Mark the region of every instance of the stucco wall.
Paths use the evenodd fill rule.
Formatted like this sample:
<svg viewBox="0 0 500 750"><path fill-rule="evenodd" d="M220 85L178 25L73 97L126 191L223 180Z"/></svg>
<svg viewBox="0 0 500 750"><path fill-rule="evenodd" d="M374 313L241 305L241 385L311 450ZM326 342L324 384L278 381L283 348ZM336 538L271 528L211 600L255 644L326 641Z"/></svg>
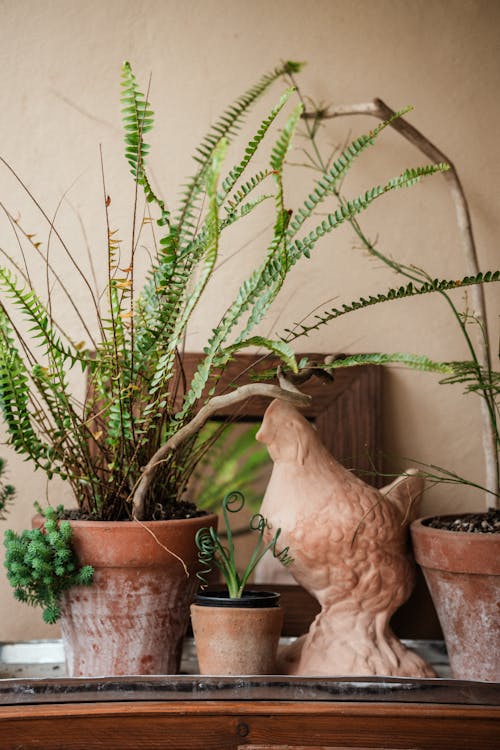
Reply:
<svg viewBox="0 0 500 750"><path fill-rule="evenodd" d="M500 5L494 0L231 0L144 0L140 3L129 0L0 0L1 155L15 168L51 216L67 190L58 221L80 265L88 270L85 243L89 243L98 274L105 269L105 244L99 150L102 144L108 194L112 196L112 221L125 241L130 235L130 213L133 191L122 152L119 95L119 65L129 59L144 88L152 72L151 96L156 114L151 164L156 186L174 205L183 179L193 171L190 155L209 124L232 99L283 58L308 61L300 80L304 91L316 101L335 104L365 101L378 95L395 108L414 104L410 119L455 162L468 197L482 268L500 266L498 194L500 167L497 125L500 116L498 48ZM461 389L440 387L436 376L393 369L387 374L384 426L386 450L396 466L401 455L445 466L480 482L483 478L478 401L461 397ZM441 176L412 189L386 197L362 221L368 233L397 258L426 268L431 275L458 278L466 273L450 195ZM466 349L442 300L425 298L359 313L317 333L298 349L333 351L410 351L445 360L464 357ZM313 258L297 267L267 326L278 331L325 300L347 302L371 290L384 290L395 282L389 273L358 248L347 228L320 245ZM351 195L426 159L391 132L356 166L344 187ZM1 449L18 492L17 503L0 527L23 528L29 521L34 499L70 500L68 490L56 483L49 485L7 447ZM200 349L211 322L224 307L225 294L264 251L258 238L217 274L205 307L192 326L188 347ZM3 572L0 576L0 641L57 635L57 628L43 627L39 614L14 603ZM0 200L45 242L48 232L4 168L0 173ZM482 506L482 495L451 487L433 489L424 500L424 510ZM325 144L337 145L374 124L370 119L357 117L329 124ZM66 258L59 256L67 284L78 304L88 305L86 291ZM487 288L492 334L498 339L499 288ZM311 176L307 170L290 178L291 195L296 195ZM7 222L1 220L0 247L11 247L12 239ZM279 84L257 110L263 115L279 95ZM239 235L222 251L229 254L249 238Z"/></svg>

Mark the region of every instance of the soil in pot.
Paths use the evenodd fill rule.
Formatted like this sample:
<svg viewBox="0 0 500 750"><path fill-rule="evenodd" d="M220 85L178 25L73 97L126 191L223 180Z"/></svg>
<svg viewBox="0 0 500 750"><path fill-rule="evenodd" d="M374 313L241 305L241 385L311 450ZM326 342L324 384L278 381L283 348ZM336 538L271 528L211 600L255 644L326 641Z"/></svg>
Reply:
<svg viewBox="0 0 500 750"><path fill-rule="evenodd" d="M252 592L247 592L242 599L235 600L216 592L215 600L208 604L203 594L196 597L196 603L191 605L191 616L198 657L200 674L227 675L241 675L272 674L276 673L276 657L283 621L283 611L277 604L280 595L267 592L255 592L258 598L252 599Z"/></svg>
<svg viewBox="0 0 500 750"><path fill-rule="evenodd" d="M485 513L435 517L416 520L411 527L412 540L416 560L422 567L440 622L445 638L453 676L459 679L500 681L500 510Z"/></svg>
<svg viewBox="0 0 500 750"><path fill-rule="evenodd" d="M455 532L480 533L495 533L500 534L500 510L496 509L490 509L489 511L481 513L468 513L458 516L441 516L431 517L427 519L425 525L431 528L441 529Z"/></svg>

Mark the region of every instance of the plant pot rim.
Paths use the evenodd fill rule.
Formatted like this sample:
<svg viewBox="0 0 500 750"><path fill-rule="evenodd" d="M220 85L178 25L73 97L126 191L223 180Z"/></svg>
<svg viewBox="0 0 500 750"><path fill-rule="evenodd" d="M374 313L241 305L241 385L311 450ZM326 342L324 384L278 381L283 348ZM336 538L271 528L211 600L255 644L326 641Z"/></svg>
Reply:
<svg viewBox="0 0 500 750"><path fill-rule="evenodd" d="M433 518L455 518L468 514L464 513L434 514L414 520L410 527L414 553L416 561L424 568L431 568L466 574L477 574L500 575L500 534L490 533L475 533L435 528L426 525L425 522Z"/></svg>
<svg viewBox="0 0 500 750"><path fill-rule="evenodd" d="M201 519L211 521L218 516L212 512L205 515L182 519L152 520L145 521L129 520L112 521L94 520L62 519L68 521L73 528L90 529L101 529L115 526L119 529L125 530L144 526L148 527L153 526L157 528L167 525L170 527L178 526L199 525ZM37 522L40 526L45 519L41 514L36 514L33 518L33 522Z"/></svg>
<svg viewBox="0 0 500 750"><path fill-rule="evenodd" d="M421 533L433 533L446 535L455 538L462 538L487 541L488 539L492 544L496 537L500 538L500 534L488 532L481 533L481 532L474 533L460 530L458 531L446 529L436 528L429 526L428 522L434 519L448 520L461 518L470 515L470 512L438 514L434 514L419 518L415 520L411 523L411 529L416 530Z"/></svg>
<svg viewBox="0 0 500 750"><path fill-rule="evenodd" d="M245 590L240 598L229 598L227 590L215 590L207 592L199 592L195 595L194 606L206 607L240 609L252 609L275 608L279 607L280 593L269 591L255 591L251 590Z"/></svg>
<svg viewBox="0 0 500 750"><path fill-rule="evenodd" d="M94 569L114 567L144 567L170 565L179 566L184 576L194 574L199 569L197 549L194 541L197 530L205 526L217 527L218 515L211 514L187 519L142 522L132 521L68 521L73 532L71 544L81 564L90 564ZM44 520L43 515L32 518L32 526L40 528Z"/></svg>

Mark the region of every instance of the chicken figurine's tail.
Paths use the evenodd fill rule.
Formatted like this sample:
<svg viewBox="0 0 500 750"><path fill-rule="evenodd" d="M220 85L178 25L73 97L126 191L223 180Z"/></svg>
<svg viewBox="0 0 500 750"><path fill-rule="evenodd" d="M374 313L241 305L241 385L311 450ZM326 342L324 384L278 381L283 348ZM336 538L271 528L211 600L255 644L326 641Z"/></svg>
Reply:
<svg viewBox="0 0 500 750"><path fill-rule="evenodd" d="M404 527L408 526L417 516L424 489L424 477L415 469L409 469L405 473L398 477L390 484L380 490L381 494L397 509L401 518L401 522Z"/></svg>

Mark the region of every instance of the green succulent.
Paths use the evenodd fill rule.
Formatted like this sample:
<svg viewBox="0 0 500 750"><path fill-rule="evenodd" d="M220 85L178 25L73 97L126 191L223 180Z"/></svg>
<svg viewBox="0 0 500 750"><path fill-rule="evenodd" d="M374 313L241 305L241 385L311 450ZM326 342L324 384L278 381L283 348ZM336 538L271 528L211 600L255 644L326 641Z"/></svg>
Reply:
<svg viewBox="0 0 500 750"><path fill-rule="evenodd" d="M62 504L56 508L48 507L42 511L39 505L35 504L37 511L42 514L44 519L41 527L22 531L20 535L11 530L6 530L4 541L6 551L5 564L8 581L14 589L15 598L30 605L42 607L44 621L50 624L56 623L60 616L60 601L62 593L71 586L88 585L92 584L94 572L92 567L88 565L80 567L71 546L72 528L68 521L61 520L64 510Z"/></svg>

